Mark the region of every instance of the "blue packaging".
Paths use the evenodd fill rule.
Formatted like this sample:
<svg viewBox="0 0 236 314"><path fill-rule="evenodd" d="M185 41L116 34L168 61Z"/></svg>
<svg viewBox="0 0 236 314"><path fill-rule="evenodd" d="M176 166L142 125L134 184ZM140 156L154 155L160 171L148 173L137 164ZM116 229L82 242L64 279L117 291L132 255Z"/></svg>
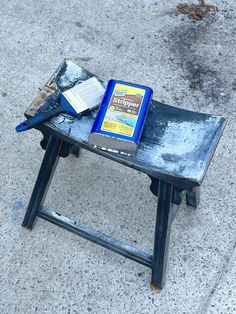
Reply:
<svg viewBox="0 0 236 314"><path fill-rule="evenodd" d="M91 145L110 151L134 156L137 151L139 142L153 93L151 88L144 86L111 79L108 83L106 91L96 118L92 128L89 140Z"/></svg>

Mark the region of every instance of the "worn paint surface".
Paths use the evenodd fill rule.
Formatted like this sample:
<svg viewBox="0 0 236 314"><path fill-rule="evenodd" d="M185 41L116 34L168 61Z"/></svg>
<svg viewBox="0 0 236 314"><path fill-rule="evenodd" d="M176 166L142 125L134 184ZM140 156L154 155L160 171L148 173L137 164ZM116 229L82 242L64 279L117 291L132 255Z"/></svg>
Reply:
<svg viewBox="0 0 236 314"><path fill-rule="evenodd" d="M101 232L91 228L83 224L78 224L74 221L70 219L47 208L43 208L39 211L38 216L65 229L82 237L98 245L100 245L117 253L124 256L134 260L148 267L152 267L152 255L141 249L132 246L128 244L113 238Z"/></svg>
<svg viewBox="0 0 236 314"><path fill-rule="evenodd" d="M218 117L185 110L163 104L156 101L153 101L150 107L137 155L133 157L118 155L112 158L117 161L131 165L142 165L144 169L149 169L154 172L178 178L185 178L200 184L205 174L215 149L224 127L225 119ZM72 118L66 114L60 115L50 120L50 125L72 138L78 142L90 146L88 143L89 134L96 116L97 110L78 118ZM59 90L63 91L77 83L93 76L94 75L69 60L65 60L59 68L48 84L56 84ZM47 100L39 110L47 109L48 105ZM29 107L26 112L27 115L33 114ZM105 86L107 82L101 80Z"/></svg>

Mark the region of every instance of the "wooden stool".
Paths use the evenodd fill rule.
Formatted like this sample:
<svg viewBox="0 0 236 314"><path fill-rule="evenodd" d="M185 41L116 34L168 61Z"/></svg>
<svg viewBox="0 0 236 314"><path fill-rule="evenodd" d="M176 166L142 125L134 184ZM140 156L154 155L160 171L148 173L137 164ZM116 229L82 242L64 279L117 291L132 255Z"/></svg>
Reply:
<svg viewBox="0 0 236 314"><path fill-rule="evenodd" d="M137 156L132 157L111 153L94 148L87 143L89 135L95 116L93 112L79 118L73 119L66 115L60 115L37 127L43 134L41 145L46 151L22 225L31 229L37 216L42 218L97 244L151 268L152 272L151 285L162 290L165 281L171 226L184 196L188 205L197 208L199 201L199 189L225 126L225 119L223 118L189 111L166 105L153 100L148 115ZM57 213L43 207L44 200L58 161L60 157L66 157L71 153L78 155L81 148L88 150L126 166L147 174L151 179L151 192L157 196L157 206L156 223L153 255L112 238L100 232L79 224ZM25 112L26 117L33 116L37 110L43 111L57 104L57 94L52 94L56 90L63 91L71 87L76 83L87 79L95 75L68 60L64 61L41 90L34 101Z"/></svg>

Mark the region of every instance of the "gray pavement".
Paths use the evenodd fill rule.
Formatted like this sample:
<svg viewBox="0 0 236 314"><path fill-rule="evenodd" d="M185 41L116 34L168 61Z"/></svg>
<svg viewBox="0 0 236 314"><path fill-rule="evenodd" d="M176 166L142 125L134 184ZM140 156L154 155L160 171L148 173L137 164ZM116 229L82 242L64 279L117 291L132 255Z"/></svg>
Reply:
<svg viewBox="0 0 236 314"><path fill-rule="evenodd" d="M0 211L0 313L143 313L236 313L236 276L235 265L236 222L235 153L236 117L235 103L236 83L235 76L236 2L232 0L225 1L211 0L220 9L215 16L209 15L202 21L194 22L187 17L176 13L177 0L163 1L81 1L12 1L0 1L0 100L1 104L0 119L1 148ZM107 79L112 78L146 84L154 89L156 99L178 107L225 116L228 123L201 189L201 203L199 209L195 211L183 205L173 225L171 239L166 287L160 294L150 289L150 270L142 266L94 245L39 219L32 233L21 228L21 223L43 155L39 142L41 135L34 130L18 135L13 129L23 118L23 113L36 94L39 87L44 84L53 71L65 57L73 59L90 70ZM152 246L156 201L149 191L149 179L136 171L121 166L87 152L83 152L79 161L71 156L60 161L47 198L45 205L120 239L150 250Z"/></svg>

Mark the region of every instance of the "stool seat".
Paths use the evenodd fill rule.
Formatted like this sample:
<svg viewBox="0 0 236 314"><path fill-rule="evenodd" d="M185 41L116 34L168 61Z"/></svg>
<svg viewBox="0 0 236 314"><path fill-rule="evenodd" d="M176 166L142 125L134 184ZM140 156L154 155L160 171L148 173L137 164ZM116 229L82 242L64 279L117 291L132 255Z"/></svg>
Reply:
<svg viewBox="0 0 236 314"><path fill-rule="evenodd" d="M147 118L137 154L133 157L112 153L102 151L91 146L88 142L89 135L96 115L96 111L87 114L81 117L72 119L66 115L60 115L52 119L44 125L53 130L62 136L64 140L123 164L136 169L158 179L162 179L169 183L176 184L181 187L190 189L201 184L224 128L225 124L225 118L195 112L182 109L167 105L153 100L149 110ZM41 91L45 96L56 90L64 91L80 81L86 80L94 75L69 60L64 61ZM27 117L32 116L41 105L41 111L48 107L47 100L45 102L39 101L40 97L38 97L25 112ZM99 79L106 84L106 80Z"/></svg>

